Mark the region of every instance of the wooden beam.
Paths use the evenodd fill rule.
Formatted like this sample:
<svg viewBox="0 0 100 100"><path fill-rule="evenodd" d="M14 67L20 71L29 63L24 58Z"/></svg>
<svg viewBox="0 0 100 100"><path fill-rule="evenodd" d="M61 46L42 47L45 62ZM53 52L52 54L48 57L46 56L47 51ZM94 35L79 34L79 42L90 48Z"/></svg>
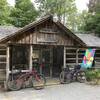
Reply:
<svg viewBox="0 0 100 100"><path fill-rule="evenodd" d="M10 70L9 66L10 68L9 64L10 60L10 52L9 45L6 49L6 80L4 82L4 86L5 90L8 90L7 82L9 77Z"/></svg>
<svg viewBox="0 0 100 100"><path fill-rule="evenodd" d="M75 66L77 64L75 63L68 63L65 65ZM77 63L80 64L82 63Z"/></svg>
<svg viewBox="0 0 100 100"><path fill-rule="evenodd" d="M52 75L53 71L52 72L53 68L53 50L54 49L50 48L50 76L52 79Z"/></svg>
<svg viewBox="0 0 100 100"><path fill-rule="evenodd" d="M9 67L10 57L10 53L9 55L10 51L8 46L7 49L6 54L7 52L6 56L7 54L6 59L6 63L7 61L6 66L6 82L7 82L9 77L9 73L10 69L9 70L10 65Z"/></svg>
<svg viewBox="0 0 100 100"><path fill-rule="evenodd" d="M78 66L78 53L79 49L77 49L76 52L76 63Z"/></svg>
<svg viewBox="0 0 100 100"><path fill-rule="evenodd" d="M74 58L69 58L65 59L68 61L69 60L75 60L77 63L79 58L80 61L81 60L83 59L81 57L80 59L76 54L76 58L72 57Z"/></svg>
<svg viewBox="0 0 100 100"><path fill-rule="evenodd" d="M29 58L29 69L32 70L32 57L33 49L32 45L30 45Z"/></svg>
<svg viewBox="0 0 100 100"><path fill-rule="evenodd" d="M58 33L59 35L59 31L53 31L45 30L41 30L38 32L42 33L46 34L44 33L49 34L57 34Z"/></svg>
<svg viewBox="0 0 100 100"><path fill-rule="evenodd" d="M40 52L39 64L43 63L42 62L42 49L40 49L40 50L39 54ZM40 67L39 71L40 69L40 73L42 76L43 72L42 67Z"/></svg>
<svg viewBox="0 0 100 100"><path fill-rule="evenodd" d="M64 56L63 68L66 68L66 47L64 47L64 53L63 58Z"/></svg>

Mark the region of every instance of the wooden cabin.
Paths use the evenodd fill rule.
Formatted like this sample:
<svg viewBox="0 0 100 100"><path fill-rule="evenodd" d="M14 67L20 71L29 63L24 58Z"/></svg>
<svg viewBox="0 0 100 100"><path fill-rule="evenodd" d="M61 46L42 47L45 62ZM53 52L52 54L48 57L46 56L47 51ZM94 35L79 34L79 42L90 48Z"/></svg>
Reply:
<svg viewBox="0 0 100 100"><path fill-rule="evenodd" d="M100 48L99 50L100 44L100 39L97 40L98 45L95 43L94 45L90 45L86 43L86 39L85 42L82 37L86 35L80 36L78 33L77 35L72 32L61 23L58 21L56 22L54 21L52 16L50 15L48 15L22 28L18 29L17 29L14 31L13 32L7 31L8 34L4 33L7 35L1 34L5 37L0 38L0 75L1 80L3 80L7 81L7 80L12 69L14 66L14 68L23 70L24 72L28 70L32 70L33 67L35 67L39 72L44 74L47 77L59 77L59 75L63 67L65 67L68 65L71 67L82 62L82 60L84 53L83 53L87 47L95 48L93 47L97 48L97 52L96 57L95 59L98 64L100 64ZM44 66L40 67L41 62L42 63L44 63ZM92 43L93 40L89 41L87 37L87 39L88 41Z"/></svg>

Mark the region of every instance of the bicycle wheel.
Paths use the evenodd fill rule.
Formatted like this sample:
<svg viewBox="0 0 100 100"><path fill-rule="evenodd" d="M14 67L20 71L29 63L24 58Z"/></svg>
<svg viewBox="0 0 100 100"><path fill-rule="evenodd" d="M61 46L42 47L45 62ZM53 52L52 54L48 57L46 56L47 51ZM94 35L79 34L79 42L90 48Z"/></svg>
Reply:
<svg viewBox="0 0 100 100"><path fill-rule="evenodd" d="M72 74L70 73L69 72L66 76L66 83L68 84L72 82Z"/></svg>
<svg viewBox="0 0 100 100"><path fill-rule="evenodd" d="M37 75L34 77L33 75L32 80L33 88L37 90L43 89L46 83L46 80L44 76L42 75Z"/></svg>
<svg viewBox="0 0 100 100"><path fill-rule="evenodd" d="M60 83L63 84L67 84L71 82L71 74L69 73L65 73L63 70L60 75Z"/></svg>
<svg viewBox="0 0 100 100"><path fill-rule="evenodd" d="M7 86L8 84L8 89L14 91L20 90L22 85L21 82L20 82L17 80L12 80L8 79Z"/></svg>
<svg viewBox="0 0 100 100"><path fill-rule="evenodd" d="M78 80L81 84L82 83L86 82L85 72L83 71L81 71L77 73L77 82Z"/></svg>

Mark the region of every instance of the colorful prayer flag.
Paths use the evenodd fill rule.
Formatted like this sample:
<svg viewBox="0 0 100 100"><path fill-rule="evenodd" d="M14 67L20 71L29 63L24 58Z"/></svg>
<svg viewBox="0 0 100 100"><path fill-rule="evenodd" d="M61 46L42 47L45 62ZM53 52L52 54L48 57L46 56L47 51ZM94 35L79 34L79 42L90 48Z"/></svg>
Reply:
<svg viewBox="0 0 100 100"><path fill-rule="evenodd" d="M92 67L93 59L94 61L95 50L97 49L86 49L85 56L84 54L83 60L81 66L83 68L91 68Z"/></svg>

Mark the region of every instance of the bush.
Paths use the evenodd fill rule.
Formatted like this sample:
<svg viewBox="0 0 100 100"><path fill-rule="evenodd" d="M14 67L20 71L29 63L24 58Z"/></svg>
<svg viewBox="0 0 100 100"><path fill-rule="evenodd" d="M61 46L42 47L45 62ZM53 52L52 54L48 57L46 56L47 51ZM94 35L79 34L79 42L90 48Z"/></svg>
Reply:
<svg viewBox="0 0 100 100"><path fill-rule="evenodd" d="M100 70L96 69L89 69L87 70L86 71L86 77L87 81L92 81L96 79L100 79Z"/></svg>

